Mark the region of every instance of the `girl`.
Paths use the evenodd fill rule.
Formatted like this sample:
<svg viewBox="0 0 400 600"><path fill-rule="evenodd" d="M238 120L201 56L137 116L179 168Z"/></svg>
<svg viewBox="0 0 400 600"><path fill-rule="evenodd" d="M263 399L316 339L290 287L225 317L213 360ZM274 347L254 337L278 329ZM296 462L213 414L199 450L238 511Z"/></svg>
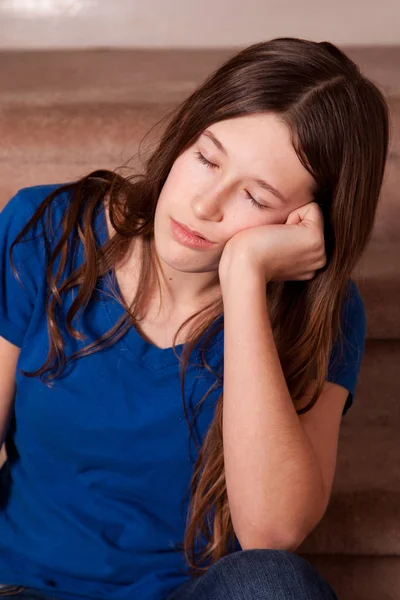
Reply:
<svg viewBox="0 0 400 600"><path fill-rule="evenodd" d="M294 552L326 512L333 480L340 419L352 404L365 343L365 307L351 275L371 236L388 150L388 109L382 94L335 45L298 39L281 38L252 45L230 58L178 107L143 172L128 178L111 171L96 171L72 183L30 187L20 190L1 212L0 363L0 443L6 438L7 462L2 470L0 522L0 578L2 599L99 598L122 600L247 599L335 599L335 593L310 564Z"/></svg>

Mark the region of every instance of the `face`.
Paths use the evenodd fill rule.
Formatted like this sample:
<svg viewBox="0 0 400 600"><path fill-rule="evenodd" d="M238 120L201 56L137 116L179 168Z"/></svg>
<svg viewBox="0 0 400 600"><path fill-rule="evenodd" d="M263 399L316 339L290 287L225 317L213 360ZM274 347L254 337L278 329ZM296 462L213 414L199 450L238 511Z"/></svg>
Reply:
<svg viewBox="0 0 400 600"><path fill-rule="evenodd" d="M203 272L216 271L225 245L235 234L245 229L271 224L283 224L293 210L313 200L312 190L315 183L312 177L300 162L292 145L289 128L273 114L261 113L214 123L202 132L193 145L180 155L174 163L160 195L156 210L154 228L154 238L157 254L171 268L185 272ZM178 242L171 231L171 219L175 220L213 242L213 246L206 248L190 248ZM264 180L264 186L256 180ZM225 152L218 145L219 141ZM218 142L213 141L213 135Z"/></svg>

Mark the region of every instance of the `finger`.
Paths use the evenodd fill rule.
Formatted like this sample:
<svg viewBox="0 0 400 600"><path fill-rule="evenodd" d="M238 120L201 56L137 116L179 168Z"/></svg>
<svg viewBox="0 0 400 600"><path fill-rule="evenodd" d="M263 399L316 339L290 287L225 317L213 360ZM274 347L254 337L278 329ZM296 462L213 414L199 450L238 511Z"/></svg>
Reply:
<svg viewBox="0 0 400 600"><path fill-rule="evenodd" d="M311 271L313 272L309 272L303 275L298 277L297 279L300 280L309 280L313 279L316 274L316 271Z"/></svg>
<svg viewBox="0 0 400 600"><path fill-rule="evenodd" d="M286 223L289 224L297 224L302 223L306 225L312 223L323 228L323 214L321 209L317 203L312 202L297 208L289 214Z"/></svg>
<svg viewBox="0 0 400 600"><path fill-rule="evenodd" d="M298 209L296 209L289 214L285 224L291 225L295 225L299 224L302 220L302 218L300 214Z"/></svg>

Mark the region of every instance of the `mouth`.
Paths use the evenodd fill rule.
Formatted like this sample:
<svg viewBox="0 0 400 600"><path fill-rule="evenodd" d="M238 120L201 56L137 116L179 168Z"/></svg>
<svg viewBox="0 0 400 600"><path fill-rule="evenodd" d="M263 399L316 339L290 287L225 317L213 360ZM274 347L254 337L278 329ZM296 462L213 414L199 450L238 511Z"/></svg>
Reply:
<svg viewBox="0 0 400 600"><path fill-rule="evenodd" d="M187 226L179 222L175 221L178 225L184 229L190 234L198 237L201 239L205 240L206 242L213 243L213 242L204 236L199 232L190 228Z"/></svg>
<svg viewBox="0 0 400 600"><path fill-rule="evenodd" d="M205 249L212 248L216 244L208 240L203 236L199 233L192 230L180 223L171 218L170 219L171 232L176 241L185 246L195 249Z"/></svg>

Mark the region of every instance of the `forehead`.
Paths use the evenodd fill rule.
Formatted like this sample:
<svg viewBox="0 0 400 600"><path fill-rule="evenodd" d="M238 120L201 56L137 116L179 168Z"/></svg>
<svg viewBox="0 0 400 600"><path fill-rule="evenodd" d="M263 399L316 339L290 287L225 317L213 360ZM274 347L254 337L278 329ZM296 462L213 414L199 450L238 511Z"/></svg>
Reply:
<svg viewBox="0 0 400 600"><path fill-rule="evenodd" d="M282 122L277 115L270 113L259 113L217 122L206 128L201 137L207 147L219 153L240 172L243 177L263 179L281 191L288 201L300 206L296 199L309 201L315 184L313 177L305 168L299 160L292 143L291 132L287 124ZM213 141L207 137L206 132L211 132L223 145L228 155L226 155L214 145Z"/></svg>

